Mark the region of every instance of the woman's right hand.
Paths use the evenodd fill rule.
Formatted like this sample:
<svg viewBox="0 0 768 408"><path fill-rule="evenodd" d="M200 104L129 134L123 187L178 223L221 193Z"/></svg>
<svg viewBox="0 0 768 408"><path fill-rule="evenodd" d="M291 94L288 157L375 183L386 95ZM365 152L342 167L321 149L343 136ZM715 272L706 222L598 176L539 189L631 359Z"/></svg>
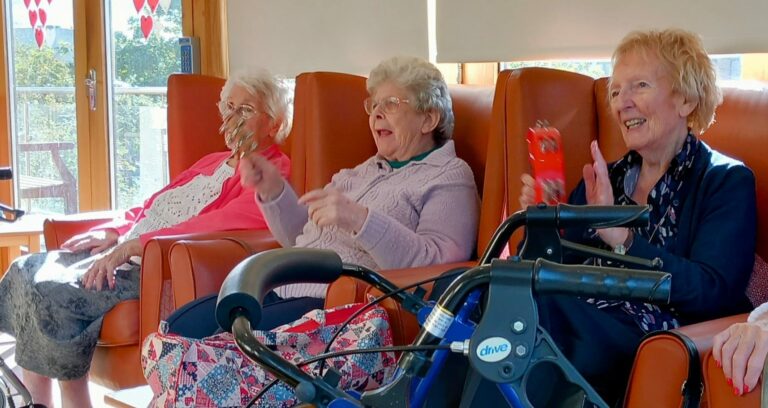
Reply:
<svg viewBox="0 0 768 408"><path fill-rule="evenodd" d="M111 228L106 230L91 231L73 236L59 247L62 249L73 252L77 252L86 250L90 250L92 255L98 254L115 245L117 242L119 235L117 231Z"/></svg>
<svg viewBox="0 0 768 408"><path fill-rule="evenodd" d="M284 186L284 181L277 167L256 151L240 159L241 185L252 188L257 192L259 201L264 202L272 201L282 193Z"/></svg>
<svg viewBox="0 0 768 408"><path fill-rule="evenodd" d="M737 396L755 389L763 368L768 352L768 320L758 320L753 322L734 324L714 337L712 351L714 359L723 370L729 384Z"/></svg>

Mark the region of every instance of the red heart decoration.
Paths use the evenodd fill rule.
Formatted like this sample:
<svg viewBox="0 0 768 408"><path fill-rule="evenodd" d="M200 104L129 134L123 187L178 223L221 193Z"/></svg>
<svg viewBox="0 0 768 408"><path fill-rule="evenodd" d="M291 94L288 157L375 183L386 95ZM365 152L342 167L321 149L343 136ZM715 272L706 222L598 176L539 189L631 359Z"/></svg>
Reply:
<svg viewBox="0 0 768 408"><path fill-rule="evenodd" d="M141 20L140 24L141 26L141 30L143 34L145 39L149 39L148 38L152 31L153 27L153 20L151 16L141 16Z"/></svg>
<svg viewBox="0 0 768 408"><path fill-rule="evenodd" d="M41 27L39 27L39 26L35 28L35 32L34 33L36 42L39 48L42 48L44 41L44 32Z"/></svg>
<svg viewBox="0 0 768 408"><path fill-rule="evenodd" d="M36 23L37 23L38 17L37 11L33 10L29 10L28 15L29 13L29 20L31 27L35 27Z"/></svg>
<svg viewBox="0 0 768 408"><path fill-rule="evenodd" d="M45 10L45 9L39 9L38 12L39 16L41 24L41 25L45 27L47 22L47 14Z"/></svg>
<svg viewBox="0 0 768 408"><path fill-rule="evenodd" d="M31 2L31 0L23 0L26 8L29 9L29 6Z"/></svg>
<svg viewBox="0 0 768 408"><path fill-rule="evenodd" d="M39 5L41 1L42 0L35 0L35 3L38 7Z"/></svg>
<svg viewBox="0 0 768 408"><path fill-rule="evenodd" d="M150 8L152 13L156 13L155 12L159 4L159 0L147 0L147 2Z"/></svg>
<svg viewBox="0 0 768 408"><path fill-rule="evenodd" d="M134 5L137 13L139 13L143 7L146 0L133 0Z"/></svg>

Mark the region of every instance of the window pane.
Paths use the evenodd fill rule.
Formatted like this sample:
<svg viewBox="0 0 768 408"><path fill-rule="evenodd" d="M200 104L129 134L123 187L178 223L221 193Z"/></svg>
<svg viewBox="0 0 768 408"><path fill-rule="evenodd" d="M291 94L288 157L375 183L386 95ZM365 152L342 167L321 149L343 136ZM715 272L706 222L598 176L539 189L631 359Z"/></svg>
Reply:
<svg viewBox="0 0 768 408"><path fill-rule="evenodd" d="M543 67L575 72L590 76L597 78L609 76L611 72L612 65L609 59L599 59L595 60L556 60L534 61L529 61L507 62L501 63L501 70L529 67Z"/></svg>
<svg viewBox="0 0 768 408"><path fill-rule="evenodd" d="M759 87L768 85L768 69L764 68L768 65L768 54L735 54L733 55L712 55L711 58L716 68L719 82L721 86L740 86L744 84L757 83ZM612 66L610 59L597 59L595 60L555 60L507 62L501 63L501 69L513 69L525 67L544 67L576 72L596 78L611 76Z"/></svg>
<svg viewBox="0 0 768 408"><path fill-rule="evenodd" d="M13 0L7 10L8 44L11 69L10 82L11 95L13 160L15 169L14 182L18 206L28 211L52 213L77 213L77 145L74 86L73 0L58 0L53 2Z"/></svg>
<svg viewBox="0 0 768 408"><path fill-rule="evenodd" d="M181 35L181 0L150 2L109 1L110 19L108 23L111 54L112 95L111 106L111 128L114 198L115 208L128 208L138 205L151 194L168 183L166 128L166 85L168 75L180 70L178 40ZM157 5L155 11L151 9L150 3ZM139 10L135 10L138 3L142 3Z"/></svg>

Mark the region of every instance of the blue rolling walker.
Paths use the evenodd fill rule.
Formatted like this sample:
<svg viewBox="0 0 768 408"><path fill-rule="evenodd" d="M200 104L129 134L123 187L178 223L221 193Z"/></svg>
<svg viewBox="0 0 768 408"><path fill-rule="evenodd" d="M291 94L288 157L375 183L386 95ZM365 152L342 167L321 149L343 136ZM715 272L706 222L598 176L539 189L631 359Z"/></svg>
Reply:
<svg viewBox="0 0 768 408"><path fill-rule="evenodd" d="M294 389L299 401L321 407L423 407L431 387L439 386L436 380L450 352L466 356L472 369L484 378L495 383L511 407L532 407L526 392L530 373L540 367L555 368L568 384L547 405L557 407L609 407L562 354L547 332L538 325L536 295L552 293L608 299L636 300L660 304L669 303L671 275L653 270L662 268L661 262L617 254L560 239L559 230L567 228L595 228L644 226L648 224L648 208L644 206L561 206L535 206L514 214L498 228L479 264L456 277L436 303L423 301L424 290L409 292L396 286L375 272L357 265L344 264L333 251L292 248L267 251L248 258L235 267L222 286L215 312L220 327L233 333L238 347L248 356ZM275 287L296 282L329 283L341 276L350 276L365 281L402 303L403 307L418 316L422 327L412 344L407 346L328 353L312 359L308 363L347 354L387 351L403 351L392 381L378 389L360 394L337 389L339 375L330 368L323 376L322 361L318 375L308 374L257 341L251 330L261 319L261 298ZM563 250L649 268L644 270L584 265L561 265ZM496 259L515 230L526 226L526 238L519 255L505 260Z"/></svg>

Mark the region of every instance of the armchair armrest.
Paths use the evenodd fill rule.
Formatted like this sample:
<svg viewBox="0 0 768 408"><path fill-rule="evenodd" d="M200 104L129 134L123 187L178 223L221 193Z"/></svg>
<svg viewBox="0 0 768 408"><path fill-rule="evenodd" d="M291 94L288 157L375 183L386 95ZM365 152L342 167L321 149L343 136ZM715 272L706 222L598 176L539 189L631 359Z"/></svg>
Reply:
<svg viewBox="0 0 768 408"><path fill-rule="evenodd" d="M172 280L175 307L177 308L198 298L206 295L218 293L224 279L237 264L248 256L266 250L281 247L268 231L251 231L247 234L223 236L216 239L197 240L193 241L183 240L176 242L170 250L169 261L169 267Z"/></svg>
<svg viewBox="0 0 768 408"><path fill-rule="evenodd" d="M44 220L43 230L44 238L47 250L52 250L59 249L61 245L73 236L87 231L91 228L109 221L120 215L117 211L100 211L98 212L89 212L70 215L59 218L52 218Z"/></svg>
<svg viewBox="0 0 768 408"><path fill-rule="evenodd" d="M364 282L348 277L342 277L330 285L326 294L325 307L329 308L352 303L367 303L366 295L381 296L380 292ZM411 342L420 329L416 317L405 311L398 302L388 299L379 304L388 312L394 345L403 345ZM460 267L467 268L475 266L477 262L462 262L460 263L441 264L415 268L410 268L381 271L383 276L399 287L406 286L425 279L436 277L447 271ZM434 284L430 283L422 286L430 292Z"/></svg>
<svg viewBox="0 0 768 408"><path fill-rule="evenodd" d="M746 394L739 396L734 395L732 386L729 386L723 372L722 368L718 367L710 349L705 356L702 363L703 373L705 383L704 396L709 408L761 408L761 389L765 386L763 377L758 381L755 389Z"/></svg>
<svg viewBox="0 0 768 408"><path fill-rule="evenodd" d="M381 275L399 287L407 286L421 280L436 277L449 270L461 267L469 268L476 265L476 262L458 262L460 263L441 264L415 268L396 269L381 271ZM330 308L352 303L365 302L365 295L373 290L370 285L361 281L348 277L341 277L330 285L327 292L325 302L325 307ZM433 283L423 285L430 292L433 285Z"/></svg>
<svg viewBox="0 0 768 408"><path fill-rule="evenodd" d="M700 361L689 361L687 349L677 337L663 334L652 336L643 341L639 346L631 373L625 400L625 407L668 406L679 406L682 402L681 390L688 377L688 370L689 364L699 364L704 361L707 353L711 352L714 335L735 323L745 321L748 315L742 314L685 326L675 331L689 338L696 345ZM708 382L704 390L709 388ZM731 388L730 393L734 394Z"/></svg>
<svg viewBox="0 0 768 408"><path fill-rule="evenodd" d="M151 333L157 330L160 321L165 318L164 312L171 312L163 307L163 290L170 290L173 297L173 310L188 302L208 293L208 291L196 296L194 290L190 292L183 290L177 294L175 289L177 276L190 276L191 271L196 271L195 263L191 261L198 253L190 257L181 255L182 249L177 255L178 263L185 266L184 273L176 274L172 272L175 262L171 260L173 248L179 243L181 247L207 248L212 245L211 259L215 266L225 272L218 283L215 292L234 265L251 253L251 248L277 247L276 242L268 231L258 230L235 230L165 236L159 236L150 240L145 244L142 258L140 298L141 317L140 326L142 340ZM198 281L207 282L208 275L204 273L204 277L179 278L186 283ZM226 255L233 254L234 264L227 268ZM210 243L222 242L221 247ZM212 282L207 287L217 282L215 276ZM188 288L183 282L180 286ZM165 284L170 281L170 285Z"/></svg>

